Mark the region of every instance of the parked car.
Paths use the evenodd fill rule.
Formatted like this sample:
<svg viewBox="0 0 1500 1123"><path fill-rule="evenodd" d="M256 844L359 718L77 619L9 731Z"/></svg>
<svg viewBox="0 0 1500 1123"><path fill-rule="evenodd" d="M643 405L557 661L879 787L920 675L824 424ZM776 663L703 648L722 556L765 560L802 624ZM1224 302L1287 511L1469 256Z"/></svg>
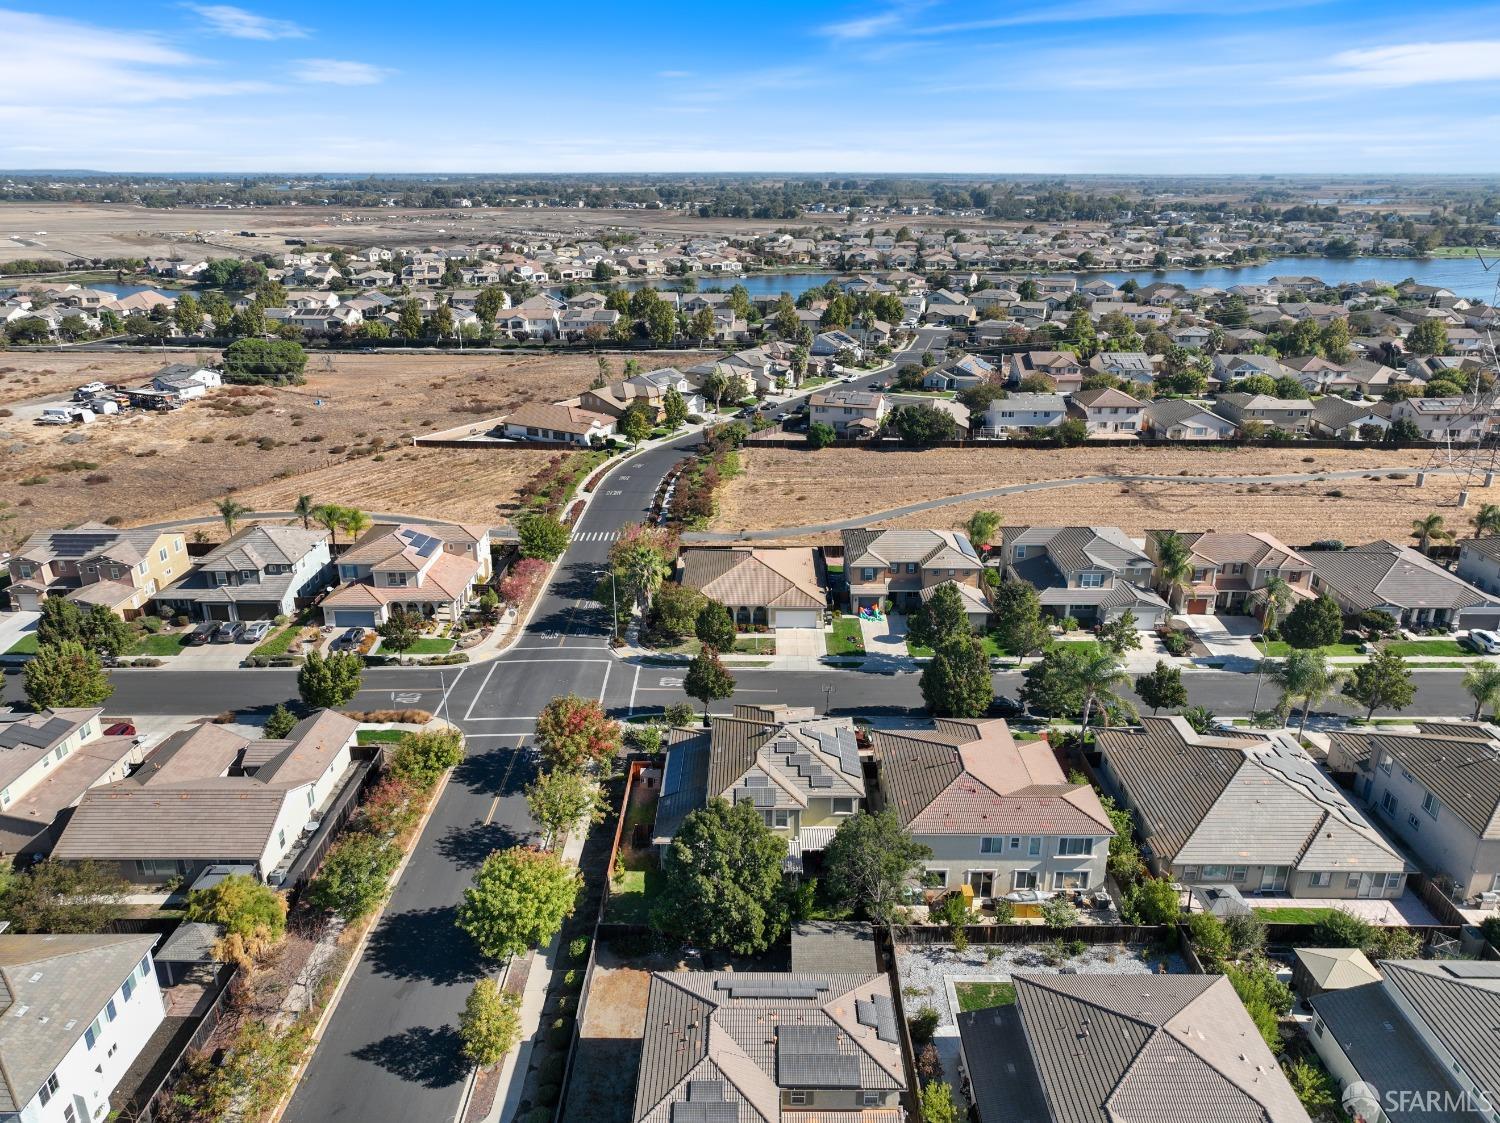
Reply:
<svg viewBox="0 0 1500 1123"><path fill-rule="evenodd" d="M197 646L209 642L219 626L214 621L197 624L185 641L187 645Z"/></svg>
<svg viewBox="0 0 1500 1123"><path fill-rule="evenodd" d="M246 624L240 638L240 642L251 643L258 643L266 637L271 627L270 622L261 620Z"/></svg>
<svg viewBox="0 0 1500 1123"><path fill-rule="evenodd" d="M1482 654L1500 654L1500 634L1494 631L1481 629L1475 629L1470 631L1467 637L1467 643L1474 650Z"/></svg>
<svg viewBox="0 0 1500 1123"><path fill-rule="evenodd" d="M245 626L242 622L234 621L226 621L220 623L213 634L211 641L216 644L237 642L244 630Z"/></svg>
<svg viewBox="0 0 1500 1123"><path fill-rule="evenodd" d="M137 733L137 729L132 723L126 722L118 722L112 724L105 729L103 735L108 736L127 736L134 737Z"/></svg>
<svg viewBox="0 0 1500 1123"><path fill-rule="evenodd" d="M363 638L364 629L359 627L349 627L336 638L331 646L331 650L357 650Z"/></svg>

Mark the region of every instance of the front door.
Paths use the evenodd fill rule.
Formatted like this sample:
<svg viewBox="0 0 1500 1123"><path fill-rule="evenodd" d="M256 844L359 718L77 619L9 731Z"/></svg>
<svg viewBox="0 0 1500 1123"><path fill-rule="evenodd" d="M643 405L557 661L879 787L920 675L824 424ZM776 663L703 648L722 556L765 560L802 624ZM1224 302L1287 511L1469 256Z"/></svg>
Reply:
<svg viewBox="0 0 1500 1123"><path fill-rule="evenodd" d="M1287 883L1288 868L1284 866L1268 866L1262 868L1262 880L1260 888L1261 892L1269 893L1284 892Z"/></svg>

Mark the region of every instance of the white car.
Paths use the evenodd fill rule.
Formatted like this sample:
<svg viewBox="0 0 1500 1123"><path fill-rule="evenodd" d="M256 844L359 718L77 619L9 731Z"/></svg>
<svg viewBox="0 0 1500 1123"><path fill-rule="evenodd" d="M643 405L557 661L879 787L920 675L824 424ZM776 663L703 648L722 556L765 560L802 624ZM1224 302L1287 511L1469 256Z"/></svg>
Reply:
<svg viewBox="0 0 1500 1123"><path fill-rule="evenodd" d="M1469 632L1467 639L1468 643L1474 650L1483 654L1500 654L1500 633L1491 630L1475 629Z"/></svg>

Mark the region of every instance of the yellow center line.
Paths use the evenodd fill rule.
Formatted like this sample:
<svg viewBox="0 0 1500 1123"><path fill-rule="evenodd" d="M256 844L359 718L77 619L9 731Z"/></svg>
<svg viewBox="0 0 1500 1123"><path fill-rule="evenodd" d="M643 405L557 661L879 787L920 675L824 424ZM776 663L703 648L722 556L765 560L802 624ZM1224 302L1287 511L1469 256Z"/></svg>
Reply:
<svg viewBox="0 0 1500 1123"><path fill-rule="evenodd" d="M493 818L494 814L498 807L500 796L495 796L484 820L484 825L489 825Z"/></svg>

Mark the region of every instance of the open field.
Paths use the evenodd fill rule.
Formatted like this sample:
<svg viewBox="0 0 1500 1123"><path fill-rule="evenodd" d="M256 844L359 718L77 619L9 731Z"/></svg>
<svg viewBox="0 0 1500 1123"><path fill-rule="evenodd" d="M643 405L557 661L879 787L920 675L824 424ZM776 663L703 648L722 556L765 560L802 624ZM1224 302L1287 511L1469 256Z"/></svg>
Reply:
<svg viewBox="0 0 1500 1123"><path fill-rule="evenodd" d="M876 523L880 526L958 526L979 508L999 510L1008 525L1117 525L1137 536L1148 528L1264 530L1295 544L1326 537L1360 542L1383 536L1406 541L1412 519L1437 510L1461 533L1469 516L1455 507L1459 481L1450 476L1430 476L1426 488L1415 488L1415 469L1427 464L1428 450L1304 450L1293 447L1282 449L953 449L920 451L749 449L742 452L743 474L724 486L713 531L764 530L828 522L981 489L1085 476L1145 474L1189 477L1274 475L1399 468L1413 471L1407 480L1356 479L1277 483L1211 484L1168 481L1074 485L957 504ZM1500 501L1499 488L1477 490L1470 503Z"/></svg>
<svg viewBox="0 0 1500 1123"><path fill-rule="evenodd" d="M398 355L335 355L310 359L307 384L293 388L226 387L169 414L133 412L98 420L83 428L33 425L24 402L65 396L84 380L137 383L174 356L80 352L0 353L0 405L14 414L0 418L0 487L16 517L0 526L5 534L23 536L40 527L116 518L127 524L212 513L212 501L232 491L242 503L263 509L287 509L300 494L377 511L404 511L484 523L501 520L521 483L556 452L515 447L476 452L412 448L410 436L506 412L527 401L566 398L586 387L598 370L594 356ZM636 356L645 368L697 360L692 352Z"/></svg>

